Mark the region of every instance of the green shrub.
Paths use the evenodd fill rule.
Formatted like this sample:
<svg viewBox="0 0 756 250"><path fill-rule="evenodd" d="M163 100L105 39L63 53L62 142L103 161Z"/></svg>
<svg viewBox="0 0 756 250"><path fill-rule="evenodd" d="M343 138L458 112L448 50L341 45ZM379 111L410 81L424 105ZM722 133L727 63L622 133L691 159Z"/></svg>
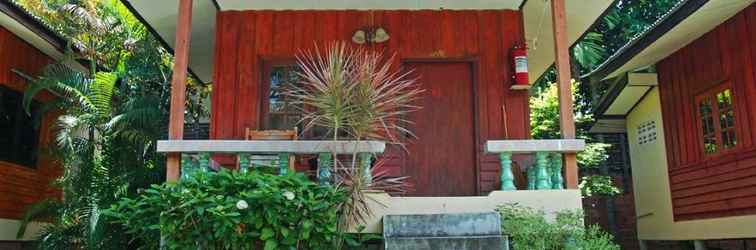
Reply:
<svg viewBox="0 0 756 250"><path fill-rule="evenodd" d="M343 192L333 187L321 186L308 180L302 174L291 174L283 176L257 173L242 173L223 170L218 173L199 173L192 178L184 179L179 182L152 186L135 199L125 198L105 212L127 228L128 232L144 244L144 248L155 249L160 243L161 236L165 247L172 249L332 249L334 244L344 239L337 229L339 206L345 199Z"/></svg>
<svg viewBox="0 0 756 250"><path fill-rule="evenodd" d="M612 242L612 236L605 232L595 225L592 225L586 228L583 224L583 216L582 212L576 211L562 211L557 213L555 221L551 223L546 219L545 212L513 204L508 204L499 207L497 210L501 215L503 232L509 235L511 240L513 249L520 250L558 250L565 249L569 250L573 249L588 250L620 250L619 246Z"/></svg>

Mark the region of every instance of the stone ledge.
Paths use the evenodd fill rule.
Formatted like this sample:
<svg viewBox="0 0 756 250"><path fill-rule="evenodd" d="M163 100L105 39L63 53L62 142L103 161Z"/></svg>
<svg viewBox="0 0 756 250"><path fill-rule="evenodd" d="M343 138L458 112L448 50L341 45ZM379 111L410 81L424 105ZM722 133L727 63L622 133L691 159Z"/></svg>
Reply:
<svg viewBox="0 0 756 250"><path fill-rule="evenodd" d="M485 149L487 153L500 153L504 152L519 153L549 152L572 153L583 151L585 148L585 140L579 139L555 139L551 140L491 140L486 142Z"/></svg>
<svg viewBox="0 0 756 250"><path fill-rule="evenodd" d="M200 152L223 153L288 153L311 154L328 152L329 153L343 154L362 153L382 153L385 149L385 142L377 141L315 141L271 140L159 140L157 146L157 152L168 153L195 153Z"/></svg>

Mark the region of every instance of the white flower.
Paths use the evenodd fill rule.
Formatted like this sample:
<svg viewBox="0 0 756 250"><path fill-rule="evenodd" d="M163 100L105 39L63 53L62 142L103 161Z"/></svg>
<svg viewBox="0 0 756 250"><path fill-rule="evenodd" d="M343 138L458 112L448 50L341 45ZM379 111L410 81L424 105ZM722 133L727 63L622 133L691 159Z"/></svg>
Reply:
<svg viewBox="0 0 756 250"><path fill-rule="evenodd" d="M283 194L284 197L288 200L293 200L295 198L295 194L294 193L289 191L285 191Z"/></svg>
<svg viewBox="0 0 756 250"><path fill-rule="evenodd" d="M248 203L244 200L239 200L236 204L237 209L242 210L247 209L249 207Z"/></svg>

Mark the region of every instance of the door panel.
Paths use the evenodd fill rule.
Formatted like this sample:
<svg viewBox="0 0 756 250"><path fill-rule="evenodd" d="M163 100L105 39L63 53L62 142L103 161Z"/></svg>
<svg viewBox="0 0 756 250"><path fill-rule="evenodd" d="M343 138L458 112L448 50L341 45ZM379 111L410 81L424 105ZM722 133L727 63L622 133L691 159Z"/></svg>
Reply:
<svg viewBox="0 0 756 250"><path fill-rule="evenodd" d="M409 194L415 196L457 196L476 195L474 124L474 113L472 72L470 63L427 63L409 63L404 66L409 70L413 70L420 84L425 91L422 98L418 101L422 108L418 111L409 114L408 119L415 123L408 125L418 138L409 138L406 144L407 149L404 153L402 171L403 175L410 177L410 181L414 186L414 191Z"/></svg>

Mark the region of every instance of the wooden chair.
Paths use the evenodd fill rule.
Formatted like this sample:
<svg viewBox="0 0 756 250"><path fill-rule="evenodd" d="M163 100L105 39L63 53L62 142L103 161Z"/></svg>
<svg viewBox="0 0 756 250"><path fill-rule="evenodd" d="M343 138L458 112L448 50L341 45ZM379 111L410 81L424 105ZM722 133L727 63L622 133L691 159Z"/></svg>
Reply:
<svg viewBox="0 0 756 250"><path fill-rule="evenodd" d="M257 130L246 128L245 133L245 140L298 140L298 131L296 127L292 130ZM272 165L272 161L273 162L278 160L278 156L272 155L251 155L250 158L250 165ZM289 158L289 162L288 166L290 171L295 171L296 156L290 154ZM237 159L237 169L239 169L239 162Z"/></svg>

